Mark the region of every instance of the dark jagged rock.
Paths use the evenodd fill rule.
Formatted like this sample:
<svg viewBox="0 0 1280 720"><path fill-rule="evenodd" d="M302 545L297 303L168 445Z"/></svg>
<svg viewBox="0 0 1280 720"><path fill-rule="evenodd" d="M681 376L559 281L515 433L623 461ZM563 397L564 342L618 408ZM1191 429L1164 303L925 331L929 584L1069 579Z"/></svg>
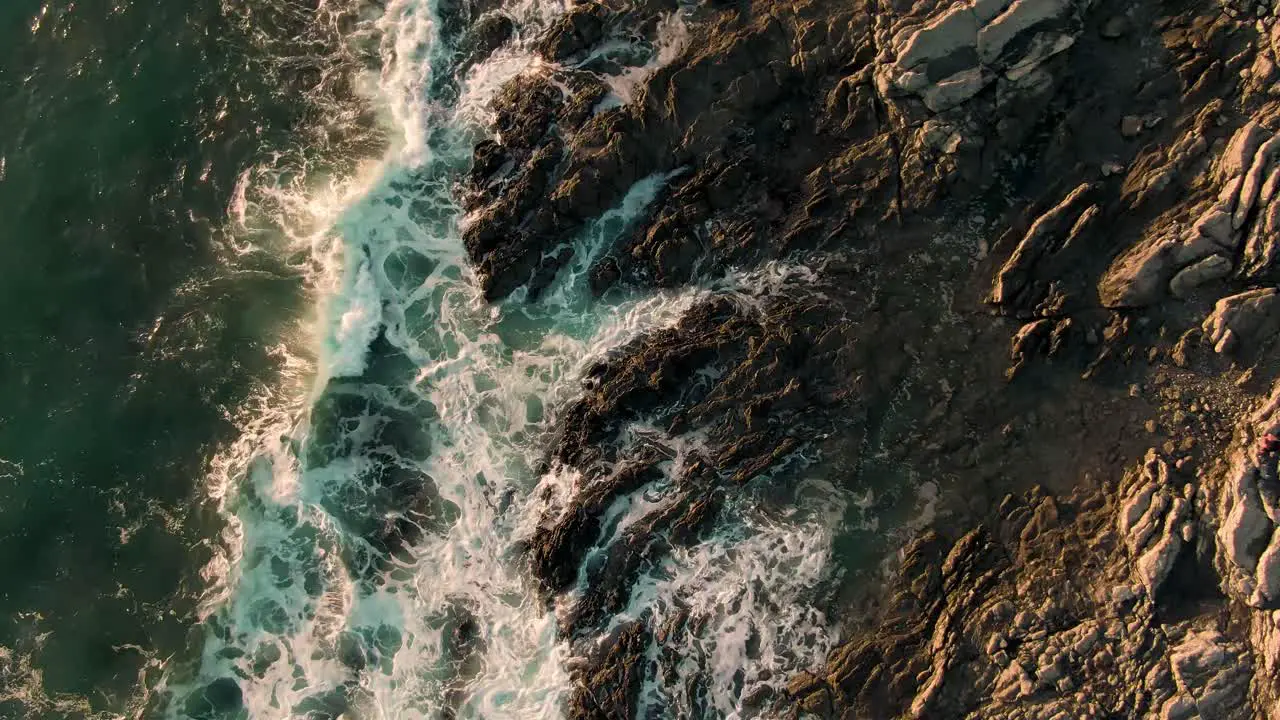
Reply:
<svg viewBox="0 0 1280 720"><path fill-rule="evenodd" d="M621 626L604 642L587 664L587 670L580 671L576 689L569 701L567 716L583 720L610 720L631 715L647 669L643 661L637 662L649 641L649 633L643 620L637 620Z"/></svg>
<svg viewBox="0 0 1280 720"><path fill-rule="evenodd" d="M458 64L457 73L464 74L473 66L485 60L512 37L515 31L514 21L504 14L493 12L482 16L469 27L459 42L459 52L461 59Z"/></svg>
<svg viewBox="0 0 1280 720"><path fill-rule="evenodd" d="M540 232L533 240L540 251L566 241L586 222L618 202L635 181L657 172L667 172L703 160L725 167L740 157L755 161L756 168L745 167L754 187L720 193L742 207L775 207L756 233L779 229L789 221L791 233L801 235L817 213L835 215L829 223L834 230L843 214L822 208L839 206L840 198L815 198L805 216L785 219L776 209L786 194L800 190L814 166L813 130L800 119L813 117L804 90L820 70L765 63L762 58L789 56L799 33L825 29L815 5L791 21L768 16L746 24L735 12L723 11L690 44L690 55L650 74L636 103L598 113L579 126L559 128L567 151L554 172L558 180L545 197L545 211L535 212L499 204L486 209L481 224L501 229L535 224ZM704 209L689 205L719 173L714 165L681 183L688 190L669 194L684 208L666 211L690 226L711 218ZM646 257L650 248L667 262L687 265L701 237L647 238L642 234L630 256ZM869 148L851 147L845 165L835 171L867 186L865 174L881 174L890 154L882 141ZM483 269L490 295L497 297L525 282L531 273L490 262L484 252L471 254ZM863 37L861 53L854 50L856 24L867 25L865 13L847 18L855 27L826 39L864 65L870 60L869 40ZM761 258L763 236L728 238L724 242L754 243L750 257ZM809 180L809 192L820 193L829 183L820 175ZM619 262L628 248L608 256L624 275L631 270ZM777 154L794 136L797 155ZM675 281L691 276L686 267L672 269ZM840 58L822 57L822 67L832 67ZM767 177L776 189L760 186ZM849 198L855 197L852 187L843 188ZM715 112L700 113L714 102ZM854 129L853 123L833 124ZM586 21L567 18L569 24Z"/></svg>
<svg viewBox="0 0 1280 720"><path fill-rule="evenodd" d="M1156 70L1107 71L1084 60L1101 39L1085 34L1088 3L1060 2L983 3L981 8L842 6L825 2L801 3L785 18L760 7L702 12L685 53L649 76L637 101L560 131L564 149L533 243L543 251L566 241L585 222L617 202L635 181L652 173L682 170L646 220L601 259L594 272L597 289L614 282L671 285L689 281L696 266L703 274L813 248L848 245L876 232L885 217L938 213L945 198L969 198L992 187L997 175L990 170L1028 152L1052 163L1077 185L1097 181L1105 150L1133 152L1119 141L1099 143L1099 119L1088 111L1126 105ZM598 5L588 5L563 18L545 40L557 46L597 26ZM528 280L525 267L508 272L481 252L472 255L487 271L493 297ZM483 222L500 228L529 223L529 208L493 206ZM1177 95L1176 85L1143 100L1159 112ZM1135 53L1110 42L1109 53ZM1067 158L1096 159L1092 168ZM1087 76L1088 88L1072 81Z"/></svg>
<svg viewBox="0 0 1280 720"><path fill-rule="evenodd" d="M603 38L609 18L609 11L603 4L591 2L573 8L556 22L539 44L539 49L549 60L562 61L595 45Z"/></svg>
<svg viewBox="0 0 1280 720"><path fill-rule="evenodd" d="M1060 202L1035 220L997 275L991 295L991 302L1000 305L1017 305L1019 297L1026 289L1034 268L1045 258L1078 246L1093 224L1098 213L1097 205L1089 204L1090 186L1085 183L1072 191Z"/></svg>
<svg viewBox="0 0 1280 720"><path fill-rule="evenodd" d="M1038 491L1024 498L1008 497L986 525L949 546L935 533L924 533L907 550L881 616L832 653L823 672L794 680L787 700L800 708L815 702L857 716L1103 717L1110 715L1176 718L1250 718L1269 715L1279 688L1271 671L1280 657L1272 609L1280 606L1280 567L1274 534L1280 488L1275 479L1280 444L1266 439L1280 430L1280 386L1240 427L1232 447L1213 472L1185 475L1154 450L1117 485L1083 486L1063 501Z"/></svg>
<svg viewBox="0 0 1280 720"><path fill-rule="evenodd" d="M549 599L576 589L559 619L576 659L570 717L636 717L638 687L677 659L668 645L699 622L695 614L609 624L631 600L635 580L674 549L699 543L722 509L811 443L840 460L837 486L864 490L883 466L937 481L947 513L905 548L890 586L859 604L832 605L848 639L819 667L744 700L743 711L833 717L1275 717L1280 640L1271 614L1280 602L1274 399L1246 418L1245 411L1280 373L1274 354L1280 223L1280 30L1276 3L1019 0L770 3L753 0L683 10L688 38L636 73L638 87L624 99L596 75L622 66L588 58L608 40L633 34L658 45L659 3L580 4L552 24L535 45L557 68L513 80L494 103L496 137L479 143L464 195L467 249L490 300L527 287L532 301L570 260L577 235L642 180L660 174L664 185L639 219L592 257L590 289L679 287L779 260L818 263L818 291L776 286L751 297L711 295L673 326L643 335L587 371L582 396L558 413L546 469L574 473L574 487L528 539L528 560ZM662 500L618 531L609 509L649 489ZM688 697L705 697L707 678L692 677Z"/></svg>
<svg viewBox="0 0 1280 720"><path fill-rule="evenodd" d="M625 604L642 562L659 554L667 543L691 543L714 514L723 494L737 491L806 443L806 436L829 422L823 412L855 401L857 354L840 328L841 309L814 293L768 298L759 307L733 297L715 298L693 308L675 327L640 338L588 372L586 396L565 410L548 460L552 465L576 468L583 473L567 513L546 516L529 543L533 570L550 593L566 589L578 576L585 558L600 534L602 518L612 503L664 477L659 465L673 457L668 444L696 431L706 440L685 464L668 501L614 539L602 564L586 569L587 589L565 623L570 634L590 630ZM632 439L629 424L643 420L660 428L660 437Z"/></svg>
<svg viewBox="0 0 1280 720"><path fill-rule="evenodd" d="M453 718L457 716L457 709L466 698L466 686L482 669L484 642L479 625L471 611L462 602L454 602L440 622L443 640L441 663L448 669L448 693L446 697L447 705L444 709L444 717Z"/></svg>

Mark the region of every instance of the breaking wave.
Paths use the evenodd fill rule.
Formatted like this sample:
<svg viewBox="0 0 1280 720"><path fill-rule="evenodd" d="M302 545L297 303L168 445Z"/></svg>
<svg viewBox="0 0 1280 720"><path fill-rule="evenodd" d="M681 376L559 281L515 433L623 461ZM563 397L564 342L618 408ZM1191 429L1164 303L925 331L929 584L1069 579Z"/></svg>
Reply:
<svg viewBox="0 0 1280 720"><path fill-rule="evenodd" d="M560 4L527 0L504 8L523 30L487 60L456 74L454 43L441 7L419 0L391 0L379 14L365 13L352 36L379 57L360 83L382 126L383 149L340 173L248 172L231 213L243 236L266 242L246 228L280 227L275 250L297 255L308 275L317 315L278 347L282 376L242 411L240 440L217 455L206 488L226 525L216 557L205 569L196 657L166 661L157 689L171 717L193 717L504 718L559 717L570 690L569 645L557 635L557 620L520 562L519 545L572 484L561 468L541 476L537 469L558 409L581 391L579 379L590 364L648 330L673 325L696 301L729 292L748 301L780 283L807 281L812 271L780 265L683 290L593 300L586 284L591 260L641 213L669 178L647 177L578 237L574 261L536 303L486 304L464 253L452 186L469 165L474 140L489 132L488 99L517 73L554 71L534 63L522 40L562 11ZM788 674L823 657L837 637L812 600L830 574L834 530L848 505L836 489L816 478L800 483L798 507L788 513L761 514L744 501L725 508L721 524L704 543L676 552L643 575L615 624L649 611L661 623L677 611L696 614L698 627L671 639L681 663L649 673L641 701L645 707L699 707L727 718L746 713L744 699L784 686ZM678 18L666 21L655 58L613 84L621 94L686 40ZM641 492L616 508L615 533L662 495ZM708 678L704 700L686 696L693 675Z"/></svg>

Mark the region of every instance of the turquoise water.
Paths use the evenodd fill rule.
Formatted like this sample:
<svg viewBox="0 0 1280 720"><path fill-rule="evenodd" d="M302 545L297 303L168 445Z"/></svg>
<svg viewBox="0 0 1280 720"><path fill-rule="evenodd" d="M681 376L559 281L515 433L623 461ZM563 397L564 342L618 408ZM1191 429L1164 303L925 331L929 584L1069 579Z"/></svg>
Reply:
<svg viewBox="0 0 1280 720"><path fill-rule="evenodd" d="M532 0L501 5L519 29L513 41L484 62L459 73L455 49L477 10L464 4L405 0L349 5L261 0L167 4L153 2L8 3L0 46L0 218L0 308L0 717L383 718L556 718L571 691L570 658L584 652L557 634L557 617L576 602L578 589L544 602L518 551L536 525L564 510L580 479L571 469L536 472L559 409L581 392L582 370L643 332L674 323L693 303L717 293L756 308L759 295L814 282L810 270L779 265L676 291L592 298L586 287L587 262L639 215L668 178L648 177L577 239L575 261L538 303L485 304L464 254L455 191L476 140L493 134L487 102L504 82L522 72L564 72L537 59L528 44L565 7ZM795 511L757 513L748 497L725 508L721 526L699 546L676 550L643 574L613 625L649 614L655 623L689 610L698 620L667 640L689 659L669 676L651 665L641 700L645 713L740 717L743 697L818 661L838 637L815 600L830 583L834 527L849 511L849 499L817 476L799 479ZM701 448L697 436L672 438L638 420L622 437L669 446L668 476L615 503L594 553L602 553L631 526L672 501L672 479ZM646 62L608 79L620 102L686 42L680 13L672 14L655 44L624 50Z"/></svg>

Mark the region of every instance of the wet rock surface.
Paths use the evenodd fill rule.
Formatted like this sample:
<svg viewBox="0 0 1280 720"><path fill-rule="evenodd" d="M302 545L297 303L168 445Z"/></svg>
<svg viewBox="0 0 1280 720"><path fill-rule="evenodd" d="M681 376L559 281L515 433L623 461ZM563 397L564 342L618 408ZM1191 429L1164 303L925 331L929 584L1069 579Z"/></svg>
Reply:
<svg viewBox="0 0 1280 720"><path fill-rule="evenodd" d="M636 573L672 544L693 544L713 521L726 496L744 493L748 485L815 445L815 440L839 430L842 437L855 442L863 433L854 407L888 401L866 391L857 369L871 367L870 343L858 343L841 307L818 287L773 298L716 298L693 307L675 327L642 338L587 372L585 396L565 411L549 457L553 467L578 471L569 508L547 514L529 543L534 572L550 593L567 590L584 570L586 586L573 610L563 618L568 635L593 629L627 604ZM664 482L663 464L674 464L674 485L667 498L625 529L614 531L605 562L584 568L584 560L600 537L611 538L604 518L612 505L647 486Z"/></svg>
<svg viewBox="0 0 1280 720"><path fill-rule="evenodd" d="M786 507L793 499L796 466L818 457L839 493L925 478L937 489L938 514L884 535L889 578L866 592L832 592L822 602L844 638L822 665L790 678L785 691L742 692L742 716L979 718L1276 718L1280 591L1280 395L1275 395L1280 225L1280 25L1275 4L1008 0L786 4L758 1L682 7L657 3L578 4L546 29L535 46L548 65L514 78L493 102L493 137L476 144L473 172L462 188L467 249L489 299L537 300L574 261L583 264L594 294L705 285L777 262L812 268L812 276L702 297L673 325L646 333L588 369L580 397L559 410L543 468L566 482L528 539L525 554L574 654L572 717L652 717L666 710L644 693L646 679L677 663L666 640L699 624L694 614L660 622L635 604L635 579L680 549L699 545L728 506ZM581 258L583 232L646 177L662 185L638 222ZM622 35L633 39L630 54L609 51Z"/></svg>

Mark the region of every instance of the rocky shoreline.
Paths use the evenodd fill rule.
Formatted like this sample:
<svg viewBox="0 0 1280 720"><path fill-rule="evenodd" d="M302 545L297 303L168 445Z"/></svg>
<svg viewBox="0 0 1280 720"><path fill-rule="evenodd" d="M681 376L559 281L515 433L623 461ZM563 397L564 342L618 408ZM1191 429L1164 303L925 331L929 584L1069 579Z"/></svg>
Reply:
<svg viewBox="0 0 1280 720"><path fill-rule="evenodd" d="M1067 0L713 2L689 7L662 0L575 4L536 43L548 69L518 76L493 101L495 139L480 141L462 195L466 245L489 300L538 298L574 258L574 238L645 177L666 178L647 215L590 261L591 291L678 287L801 257L817 274L751 298L712 298L694 306L677 325L638 338L587 373L582 397L560 412L545 463L577 473L569 504L548 514L528 543L527 557L550 602L576 584L585 588L560 623L577 656L571 718L636 718L645 664L679 661L645 649L678 629L638 619L613 627L602 643L586 640L625 605L638 570L675 546L696 544L723 505L799 453L822 456L842 468L844 490L864 489L884 462L937 484L941 514L900 550L888 586L840 609L845 639L822 666L792 678L785 694L750 698L761 714L851 718L1279 717L1280 489L1276 473L1280 412L1275 337L1280 327L1280 4ZM689 438L672 498L625 528L600 563L588 559L615 500L644 486ZM464 61L472 64L507 41L511 23L492 13L473 22ZM622 36L630 52L599 50Z"/></svg>

